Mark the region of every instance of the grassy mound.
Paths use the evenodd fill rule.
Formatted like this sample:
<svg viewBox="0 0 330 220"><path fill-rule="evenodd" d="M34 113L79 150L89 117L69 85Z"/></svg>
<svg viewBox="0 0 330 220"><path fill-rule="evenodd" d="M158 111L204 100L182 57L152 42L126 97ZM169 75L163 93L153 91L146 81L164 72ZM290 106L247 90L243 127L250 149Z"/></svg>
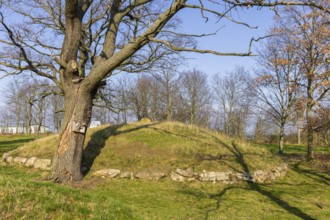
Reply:
<svg viewBox="0 0 330 220"><path fill-rule="evenodd" d="M192 167L199 172L203 170L212 171L226 171L231 170L237 172L250 172L259 169L268 170L281 163L280 159L273 155L267 149L256 146L253 146L247 143L207 129L186 125L176 122L153 123L149 121L145 121L119 126L102 126L97 128L89 129L85 143L83 163L92 173L97 170L108 168L112 168L119 169L123 171L134 171L146 169L168 172L178 168L184 169ZM13 151L11 154L26 157L36 156L42 158L47 158L51 159L56 148L56 144L58 140L58 135L53 135L33 141Z"/></svg>

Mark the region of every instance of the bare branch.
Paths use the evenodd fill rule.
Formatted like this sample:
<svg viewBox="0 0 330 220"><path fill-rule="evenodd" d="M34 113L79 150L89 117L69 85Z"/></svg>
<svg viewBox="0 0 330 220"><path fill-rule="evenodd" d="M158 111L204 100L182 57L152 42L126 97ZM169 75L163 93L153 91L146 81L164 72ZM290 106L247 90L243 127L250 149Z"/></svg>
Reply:
<svg viewBox="0 0 330 220"><path fill-rule="evenodd" d="M206 54L212 54L220 56L253 56L255 55L251 54L250 49L248 53L224 53L212 50L203 50L195 48L188 48L178 47L172 44L167 41L155 38L147 38L151 41L163 44L175 51L186 52L192 52Z"/></svg>
<svg viewBox="0 0 330 220"><path fill-rule="evenodd" d="M253 29L257 29L259 27L254 26L250 26L249 24L242 22L236 20L228 16L224 13L221 13L217 11L206 8L199 6L195 5L185 4L186 9L187 8L198 9L209 12L210 13L214 14L220 17L221 18L225 18L234 23L241 25L243 25L249 28Z"/></svg>
<svg viewBox="0 0 330 220"><path fill-rule="evenodd" d="M202 34L194 34L178 33L173 31L167 30L163 30L159 32L161 33L167 33L182 37L194 37L198 38L210 36L214 36L215 35L219 32L220 28L219 29L212 33Z"/></svg>
<svg viewBox="0 0 330 220"><path fill-rule="evenodd" d="M240 1L228 0L223 0L223 2L225 2L233 6L244 7L250 7L254 6L261 7L266 7L285 6L291 5L292 6L308 6L317 8L328 13L330 13L330 9L322 5L321 3L319 4L315 2L309 0L305 1L287 1L283 0L275 1L267 1L267 2L263 0L244 0Z"/></svg>

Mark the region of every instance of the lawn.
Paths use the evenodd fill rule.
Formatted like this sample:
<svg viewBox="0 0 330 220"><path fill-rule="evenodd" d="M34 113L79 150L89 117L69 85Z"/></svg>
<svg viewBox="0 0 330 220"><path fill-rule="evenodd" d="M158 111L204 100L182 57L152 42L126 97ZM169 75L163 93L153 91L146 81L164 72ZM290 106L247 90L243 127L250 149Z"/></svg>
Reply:
<svg viewBox="0 0 330 220"><path fill-rule="evenodd" d="M36 139L36 136L34 135L0 135L0 155L1 157L3 153L7 151L15 149L25 143L32 141Z"/></svg>
<svg viewBox="0 0 330 220"><path fill-rule="evenodd" d="M279 158L270 153L267 149L241 141L211 130L194 126L190 126L176 122L164 122L160 123L142 122L137 122L121 126L112 126L106 125L91 129L87 132L83 157L83 166L86 167L90 174L102 169L114 168L123 171L135 172L142 170L154 170L168 173L178 168L185 169L193 167L196 172L202 172L203 170L214 171L221 171L246 172L246 167L242 166L240 159L240 154L244 155L244 160L250 171L261 170L269 170L283 163ZM54 151L56 150L58 139L58 135L50 135L50 136L33 141L11 152L11 156L30 157L34 157L52 159Z"/></svg>
<svg viewBox="0 0 330 220"><path fill-rule="evenodd" d="M301 160L291 159L288 174L283 178L271 184L242 183L229 185L208 183L179 183L170 181L166 179L159 181L148 181L115 179L109 180L100 178L88 177L80 183L73 185L65 185L55 184L45 179L47 173L19 167L0 166L0 219L325 219L330 219L330 172L310 168L310 164ZM15 144L8 144L14 137L6 139L2 137L0 149L5 149L15 148L19 142ZM28 136L24 140L28 141Z"/></svg>
<svg viewBox="0 0 330 220"><path fill-rule="evenodd" d="M283 148L284 148L284 153L289 154L305 154L307 153L307 149L306 145L299 145L295 144L289 145L290 144L285 144ZM314 146L314 152L318 154L330 154L330 148L322 146ZM265 147L268 149L273 153L277 153L279 148L278 149L278 144L258 144Z"/></svg>

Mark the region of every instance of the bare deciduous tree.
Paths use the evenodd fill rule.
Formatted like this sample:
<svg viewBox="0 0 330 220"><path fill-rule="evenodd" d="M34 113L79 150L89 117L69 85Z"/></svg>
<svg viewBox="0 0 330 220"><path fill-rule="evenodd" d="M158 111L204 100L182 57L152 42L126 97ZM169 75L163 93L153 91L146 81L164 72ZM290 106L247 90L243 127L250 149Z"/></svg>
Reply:
<svg viewBox="0 0 330 220"><path fill-rule="evenodd" d="M63 119L64 105L64 97L58 92L60 91L55 91L55 92L52 96L51 94L50 101L52 110L52 114L53 128L55 133L58 133L60 130L61 124Z"/></svg>
<svg viewBox="0 0 330 220"><path fill-rule="evenodd" d="M329 147L330 147L330 106L328 105L323 105L321 106L320 106L315 110L316 112L315 116L313 117L311 121L310 126L312 126L313 130L321 135L323 139L325 144Z"/></svg>
<svg viewBox="0 0 330 220"><path fill-rule="evenodd" d="M307 134L307 155L308 159L314 159L313 140L313 127L310 126L313 116L313 110L318 104L327 94L330 90L330 88L326 83L330 76L327 66L327 61L329 54L330 42L329 37L330 33L329 28L329 24L330 18L328 13L310 8L288 8L282 13L283 15L278 31L287 35L288 36L287 43L291 45L295 50L299 59L300 73L303 80L300 84L306 91L306 112Z"/></svg>
<svg viewBox="0 0 330 220"><path fill-rule="evenodd" d="M207 79L207 75L199 70L193 69L194 70L183 72L182 75L182 84L181 91L186 111L188 120L190 124L196 124L201 125L208 126L209 122L209 112L211 109L211 97L210 93Z"/></svg>
<svg viewBox="0 0 330 220"><path fill-rule="evenodd" d="M213 77L214 98L219 107L222 120L222 130L227 134L235 136L244 136L246 120L249 112L250 106L252 102L252 94L250 94L249 85L250 78L249 77L249 73L242 67L236 66L234 70L230 72L227 72L225 76L221 76L217 74Z"/></svg>
<svg viewBox="0 0 330 220"><path fill-rule="evenodd" d="M3 91L5 95L7 100L6 99L7 107L8 105L11 109L15 109L14 110L16 125L16 134L19 133L19 128L21 123L23 125L22 117L24 100L23 99L23 92L21 88L22 87L18 81L16 80L14 80L14 81L10 83L4 91Z"/></svg>
<svg viewBox="0 0 330 220"><path fill-rule="evenodd" d="M178 102L179 92L180 92L179 87L179 83L180 79L179 74L175 71L175 66L171 65L173 66L165 66L165 68L161 69L156 72L151 74L156 78L156 79L159 83L161 90L161 96L163 100L162 101L165 109L163 114L162 112L162 114L166 120L171 121L173 118L173 112L175 107Z"/></svg>
<svg viewBox="0 0 330 220"><path fill-rule="evenodd" d="M258 60L260 68L257 72L257 78L256 78L253 86L258 99L266 105L258 105L265 111L273 117L274 121L279 128L279 138L278 142L279 150L279 155L284 153L283 145L284 143L284 132L285 126L290 115L293 113L295 105L299 98L299 94L300 90L299 86L299 74L300 68L298 55L295 46L286 41L288 36L282 33L277 35L276 29L273 29L271 33L275 36L269 39L260 52L260 56Z"/></svg>

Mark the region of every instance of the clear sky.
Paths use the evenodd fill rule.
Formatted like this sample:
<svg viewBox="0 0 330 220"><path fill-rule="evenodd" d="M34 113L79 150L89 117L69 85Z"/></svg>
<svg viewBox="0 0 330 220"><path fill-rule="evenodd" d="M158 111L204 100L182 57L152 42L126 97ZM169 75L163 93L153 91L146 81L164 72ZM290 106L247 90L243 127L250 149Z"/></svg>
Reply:
<svg viewBox="0 0 330 220"><path fill-rule="evenodd" d="M211 16L209 21L205 24L205 19L202 18L199 10L188 9L181 12L177 15L182 19L182 32L198 34L211 33L219 29L216 36L211 36L203 38L198 38L198 48L203 49L210 49L222 52L247 52L250 41L252 37L257 37L264 36L267 31L273 22L272 19L274 13L267 8L259 10L253 8L237 13L233 14L235 18L252 26L258 26L258 29L251 29L241 25L235 24L224 19L217 23ZM241 65L249 69L256 65L254 59L250 57L228 57L205 54L185 53L186 57L189 58L186 63L182 68L182 70L196 68L208 74L223 73L232 70L237 65ZM12 79L8 77L9 78L0 79L0 92L4 89L5 85ZM0 96L0 107L4 100L4 96ZM253 48L259 45L256 43ZM256 50L252 48L252 52Z"/></svg>
<svg viewBox="0 0 330 220"><path fill-rule="evenodd" d="M5 99L4 94L3 96L4 92L2 91L4 91L6 86L11 80L11 78L9 77L5 77L7 78L0 79L0 95L1 93L0 98L0 108L4 105ZM17 77L19 77L18 75ZM0 110L1 112L1 108Z"/></svg>
<svg viewBox="0 0 330 220"><path fill-rule="evenodd" d="M210 20L205 24L205 20L201 19L200 11L196 10L195 11L189 10L183 12L179 15L183 20L184 31L191 33L208 33L213 32L220 28L216 36L211 36L203 38L198 38L198 47L202 49L210 49L222 52L247 52L251 38L253 37L258 38L266 35L267 32L273 23L274 12L266 8L259 10L253 8L239 13L236 17L238 20L243 21L252 26L258 26L258 29L251 29L245 26L236 24L229 22L224 19L217 23L216 20ZM241 65L249 69L256 65L254 57L248 57L218 56L210 54L206 54L186 53L187 57L191 58L187 63L187 68L196 68L210 74L219 73L217 72L223 73L227 71L231 71L236 65ZM256 47L261 43L254 43L252 50L252 52L256 52Z"/></svg>

